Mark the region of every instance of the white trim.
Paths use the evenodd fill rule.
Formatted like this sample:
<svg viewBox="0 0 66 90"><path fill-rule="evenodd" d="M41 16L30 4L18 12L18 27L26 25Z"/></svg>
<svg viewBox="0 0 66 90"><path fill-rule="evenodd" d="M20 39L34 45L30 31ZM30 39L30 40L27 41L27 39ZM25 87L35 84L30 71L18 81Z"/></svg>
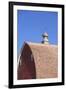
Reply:
<svg viewBox="0 0 66 90"><path fill-rule="evenodd" d="M22 52L25 45L25 41L24 43L19 54L17 65L18 67L20 62L20 64L23 62L19 61L22 59L20 59L21 55L21 51Z"/></svg>

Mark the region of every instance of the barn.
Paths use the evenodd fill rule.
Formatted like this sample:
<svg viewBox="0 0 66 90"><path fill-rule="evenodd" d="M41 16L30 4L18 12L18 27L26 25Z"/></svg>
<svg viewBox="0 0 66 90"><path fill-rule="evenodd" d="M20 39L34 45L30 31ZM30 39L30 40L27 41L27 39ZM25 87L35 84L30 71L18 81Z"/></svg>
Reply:
<svg viewBox="0 0 66 90"><path fill-rule="evenodd" d="M42 79L47 78L56 78L58 75L58 46L56 45L50 44L36 43L28 42L24 42L24 44L22 48L21 47L21 51L18 59L18 65L17 74L17 78L18 80L27 79L41 79L44 78Z"/></svg>
<svg viewBox="0 0 66 90"><path fill-rule="evenodd" d="M58 77L58 47L57 45L49 44L48 35L49 34L46 33L42 34L43 39L42 42L42 43L25 42L24 43L22 49L21 47L21 51L19 55L18 62L17 74L17 78L18 80L27 79L40 79L44 78L42 79L47 78L54 78Z"/></svg>

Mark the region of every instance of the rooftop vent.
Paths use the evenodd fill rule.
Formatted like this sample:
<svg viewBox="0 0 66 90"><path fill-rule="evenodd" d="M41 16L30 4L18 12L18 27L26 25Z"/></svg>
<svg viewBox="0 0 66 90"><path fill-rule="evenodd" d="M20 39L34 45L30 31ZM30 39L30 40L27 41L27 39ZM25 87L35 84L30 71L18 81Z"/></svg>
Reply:
<svg viewBox="0 0 66 90"><path fill-rule="evenodd" d="M45 44L49 44L48 35L46 32L43 34L42 35L43 38L42 43Z"/></svg>

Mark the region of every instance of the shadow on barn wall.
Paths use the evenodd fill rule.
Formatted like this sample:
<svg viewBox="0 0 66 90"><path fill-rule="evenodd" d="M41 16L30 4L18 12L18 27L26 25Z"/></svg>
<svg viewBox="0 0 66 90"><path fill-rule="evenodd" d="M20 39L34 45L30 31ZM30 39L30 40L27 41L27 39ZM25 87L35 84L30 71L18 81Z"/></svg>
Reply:
<svg viewBox="0 0 66 90"><path fill-rule="evenodd" d="M19 64L18 69L18 74L17 72L18 76L17 74L18 78L17 77L18 80L25 79L36 79L36 70L35 65L34 58L32 54L32 52L28 44L25 44L25 45L22 51L21 52L20 61L21 59L21 64Z"/></svg>

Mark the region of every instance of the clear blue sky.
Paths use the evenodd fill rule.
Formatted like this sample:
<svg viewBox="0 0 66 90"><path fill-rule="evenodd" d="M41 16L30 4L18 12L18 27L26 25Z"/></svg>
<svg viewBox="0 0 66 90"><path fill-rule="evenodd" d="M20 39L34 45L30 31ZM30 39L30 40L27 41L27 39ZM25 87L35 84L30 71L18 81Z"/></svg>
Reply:
<svg viewBox="0 0 66 90"><path fill-rule="evenodd" d="M58 42L57 38L58 36L57 37L58 33L58 13L56 12L40 11L36 11L22 10L18 10L17 15L17 29L18 27L17 33L18 37L17 44L17 50L19 53L21 46L22 48L22 46L24 42L25 41L39 43L41 43L42 39L42 36L41 35L45 32L47 32L49 36L49 42L52 44L57 44Z"/></svg>

